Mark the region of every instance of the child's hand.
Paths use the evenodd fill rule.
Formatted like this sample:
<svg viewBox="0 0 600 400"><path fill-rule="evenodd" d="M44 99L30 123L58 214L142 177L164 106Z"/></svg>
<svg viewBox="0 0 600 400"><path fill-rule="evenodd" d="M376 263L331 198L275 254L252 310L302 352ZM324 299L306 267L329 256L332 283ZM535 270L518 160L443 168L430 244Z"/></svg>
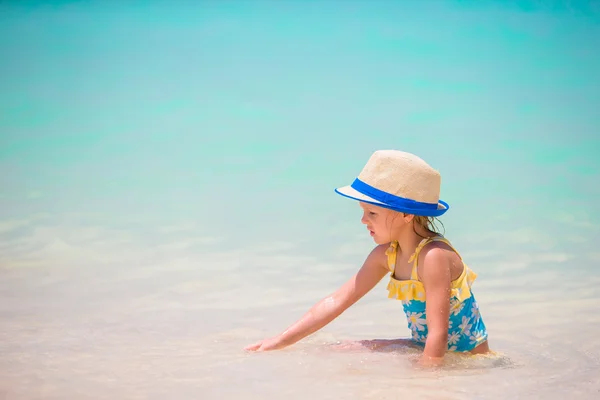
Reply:
<svg viewBox="0 0 600 400"><path fill-rule="evenodd" d="M245 350L250 351L263 351L276 350L288 346L282 341L280 336L276 336L276 337L265 339L255 343L246 347Z"/></svg>

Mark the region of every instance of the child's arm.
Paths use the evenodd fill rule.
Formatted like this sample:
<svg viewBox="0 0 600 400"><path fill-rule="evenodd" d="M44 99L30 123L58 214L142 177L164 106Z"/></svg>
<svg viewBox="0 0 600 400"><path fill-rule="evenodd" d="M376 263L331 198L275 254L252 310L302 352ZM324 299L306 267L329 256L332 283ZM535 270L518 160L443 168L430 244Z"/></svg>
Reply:
<svg viewBox="0 0 600 400"><path fill-rule="evenodd" d="M299 320L282 333L272 338L266 339L246 347L246 350L253 350L262 351L279 349L290 345L319 330L336 318L373 288L389 271L386 265L386 255L387 245L381 245L373 249L358 272L335 292L329 296L324 298L317 303Z"/></svg>
<svg viewBox="0 0 600 400"><path fill-rule="evenodd" d="M429 365L442 363L443 357L447 350L451 281L451 274L450 261L445 249L439 248L432 248L425 252L421 266L420 275L426 291L426 315L428 330L428 335L421 362Z"/></svg>

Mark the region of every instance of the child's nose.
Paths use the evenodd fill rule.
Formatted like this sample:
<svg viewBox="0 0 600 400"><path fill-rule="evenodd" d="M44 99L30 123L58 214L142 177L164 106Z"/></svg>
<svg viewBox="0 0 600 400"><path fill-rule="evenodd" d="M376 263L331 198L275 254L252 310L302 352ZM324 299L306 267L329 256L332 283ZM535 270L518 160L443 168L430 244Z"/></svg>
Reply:
<svg viewBox="0 0 600 400"><path fill-rule="evenodd" d="M366 215L364 212L361 219L361 223L365 224L365 225L367 224Z"/></svg>

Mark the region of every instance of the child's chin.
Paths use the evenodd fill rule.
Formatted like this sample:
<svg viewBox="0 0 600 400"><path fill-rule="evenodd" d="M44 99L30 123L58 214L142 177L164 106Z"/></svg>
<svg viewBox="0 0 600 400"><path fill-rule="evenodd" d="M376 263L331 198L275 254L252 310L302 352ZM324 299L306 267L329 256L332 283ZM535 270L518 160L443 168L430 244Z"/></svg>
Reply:
<svg viewBox="0 0 600 400"><path fill-rule="evenodd" d="M382 238L374 237L373 237L373 241L378 245L383 245L381 244L389 243L380 239Z"/></svg>

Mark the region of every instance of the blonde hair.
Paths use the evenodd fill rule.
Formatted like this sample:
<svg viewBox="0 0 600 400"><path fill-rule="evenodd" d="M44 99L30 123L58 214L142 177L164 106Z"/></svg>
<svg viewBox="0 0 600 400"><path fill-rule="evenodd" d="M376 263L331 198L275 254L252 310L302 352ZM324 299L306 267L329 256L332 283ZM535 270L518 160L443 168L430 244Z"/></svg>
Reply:
<svg viewBox="0 0 600 400"><path fill-rule="evenodd" d="M442 228L444 228L443 223L434 217L421 216L415 215L413 219L413 223L418 225L426 230L439 235L441 234L438 227L437 228L437 223L441 224ZM413 229L417 235L421 236L416 231L416 230L413 224Z"/></svg>

